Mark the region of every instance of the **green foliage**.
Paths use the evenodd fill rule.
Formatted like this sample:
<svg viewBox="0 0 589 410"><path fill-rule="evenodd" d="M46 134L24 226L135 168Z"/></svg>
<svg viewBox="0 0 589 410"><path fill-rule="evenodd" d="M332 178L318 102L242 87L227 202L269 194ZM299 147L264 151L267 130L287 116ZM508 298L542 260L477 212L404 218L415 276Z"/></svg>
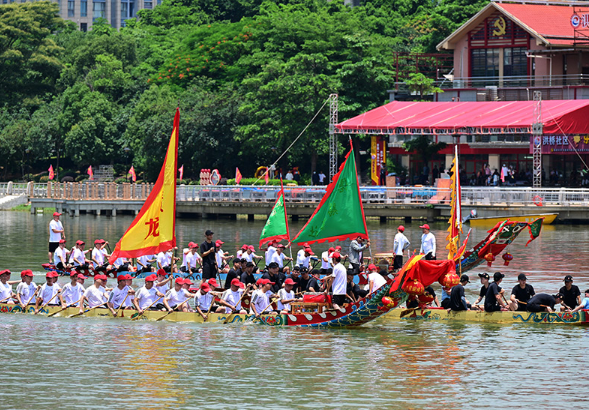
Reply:
<svg viewBox="0 0 589 410"><path fill-rule="evenodd" d="M439 88L434 85L434 79L428 78L422 73L413 73L409 75L409 79L405 80L406 85L408 86L411 92L415 92L419 94L421 99L425 95L444 92Z"/></svg>
<svg viewBox="0 0 589 410"><path fill-rule="evenodd" d="M431 142L430 137L426 135L421 135L403 143L403 147L406 151L411 152L415 152L419 154L421 158L424 163L428 163L433 155L443 149L448 145L444 142L440 142L436 143Z"/></svg>

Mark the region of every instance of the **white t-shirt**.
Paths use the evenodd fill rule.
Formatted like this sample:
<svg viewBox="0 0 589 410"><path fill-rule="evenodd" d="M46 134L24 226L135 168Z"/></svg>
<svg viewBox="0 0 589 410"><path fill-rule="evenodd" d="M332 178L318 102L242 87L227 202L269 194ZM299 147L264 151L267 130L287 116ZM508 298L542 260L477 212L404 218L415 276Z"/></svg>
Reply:
<svg viewBox="0 0 589 410"><path fill-rule="evenodd" d="M84 297L87 298L89 308L92 308L100 305L107 301L108 299L105 288L101 286L98 288L94 285L92 285L84 291Z"/></svg>
<svg viewBox="0 0 589 410"><path fill-rule="evenodd" d="M125 307L127 306L127 302L125 298L129 299L130 295L128 296L129 287L126 284L121 290L118 286L114 288L111 292L109 296L109 302L112 303L114 308L117 309L121 306L121 304L125 303Z"/></svg>
<svg viewBox="0 0 589 410"><path fill-rule="evenodd" d="M431 252L432 252L434 256L436 252L436 243L435 236L430 232L422 235L421 244L421 252L422 252L426 255Z"/></svg>
<svg viewBox="0 0 589 410"><path fill-rule="evenodd" d="M3 284L1 281L0 283L0 300L2 300L9 297L12 293L12 285L8 284L9 283ZM9 300L7 300L1 303L5 303Z"/></svg>
<svg viewBox="0 0 589 410"><path fill-rule="evenodd" d="M92 263L94 268L98 266L102 266L104 263L106 254L107 254L106 250L102 249L93 248L92 253L92 259L98 261L98 265L94 262Z"/></svg>
<svg viewBox="0 0 589 410"><path fill-rule="evenodd" d="M189 253L185 255L183 266L187 268L189 267L193 269L195 269L197 264L197 262L200 258L201 257L197 253L187 252Z"/></svg>
<svg viewBox="0 0 589 410"><path fill-rule="evenodd" d="M142 310L150 306L154 302L159 298L156 295L157 290L155 286L148 290L145 286L136 291L135 297L137 301L139 306Z"/></svg>
<svg viewBox="0 0 589 410"><path fill-rule="evenodd" d="M250 262L254 263L254 257L256 256L253 252L251 253L246 252L242 254L241 258L246 260L246 262Z"/></svg>
<svg viewBox="0 0 589 410"><path fill-rule="evenodd" d="M255 305L258 314L262 313L270 303L267 295L261 289L257 289L252 295L251 306ZM250 314L255 314L255 313L252 307L250 307ZM263 312L266 313L268 312Z"/></svg>
<svg viewBox="0 0 589 410"><path fill-rule="evenodd" d="M286 257L287 256L283 253L279 254L280 253L276 252L272 255L271 262L277 263L280 268L282 268L284 264L284 260Z"/></svg>
<svg viewBox="0 0 589 410"><path fill-rule="evenodd" d="M117 268L126 263L127 263L127 259L123 257L119 257L121 258L118 258L114 261L113 266L117 267Z"/></svg>
<svg viewBox="0 0 589 410"><path fill-rule="evenodd" d="M73 287L70 282L63 287L62 296L67 306L71 305L79 301L83 295L85 291L84 287L78 283ZM78 305L79 307L79 302Z"/></svg>
<svg viewBox="0 0 589 410"><path fill-rule="evenodd" d="M175 290L177 289L173 288L166 293L166 299L168 302L169 306L173 308L187 300L189 298L185 295L188 293L185 289L181 288L181 289L177 291Z"/></svg>
<svg viewBox="0 0 589 410"><path fill-rule="evenodd" d="M283 288L278 291L279 300L277 302L277 306L279 310L285 310L290 311L291 309L290 303L283 305L280 300L290 300L295 298L295 294L293 290L289 292L285 291L287 290Z"/></svg>
<svg viewBox="0 0 589 410"><path fill-rule="evenodd" d="M62 234L53 232L53 229L59 230L63 230L63 227L61 221L58 221L52 220L49 225L50 233L49 242L59 242L62 238Z"/></svg>
<svg viewBox="0 0 589 410"><path fill-rule="evenodd" d="M85 256L84 252L80 249L76 247L73 253L73 262L74 266L79 266L85 264Z"/></svg>
<svg viewBox="0 0 589 410"><path fill-rule="evenodd" d="M334 295L345 295L347 286L347 273L345 268L340 262L334 266L333 272L334 280L332 286L332 291Z"/></svg>
<svg viewBox="0 0 589 410"><path fill-rule="evenodd" d="M199 290L196 294L194 298L195 308L199 307L201 311L208 311L208 310L211 306L212 301L214 296L209 292L208 292L204 294Z"/></svg>
<svg viewBox="0 0 589 410"><path fill-rule="evenodd" d="M138 258L138 262L139 261L144 265L146 266L150 264L149 260L153 260L154 259L153 255L143 255ZM141 266L140 264L139 266Z"/></svg>
<svg viewBox="0 0 589 410"><path fill-rule="evenodd" d="M272 257L275 252L276 252L276 248L273 246L269 246L265 254L265 261L266 265L269 265L271 262Z"/></svg>
<svg viewBox="0 0 589 410"><path fill-rule="evenodd" d="M168 283L163 284L165 285L160 286L154 285L154 288L159 292L165 295L166 295L170 288Z"/></svg>
<svg viewBox="0 0 589 410"><path fill-rule="evenodd" d="M215 255L218 268L221 269L223 266L224 265L223 260L224 254L225 252L221 249L219 249Z"/></svg>
<svg viewBox="0 0 589 410"><path fill-rule="evenodd" d="M53 298L59 291L61 287L57 284L53 284L52 286L48 286L46 283L41 286L40 292L39 290L38 296L42 298L43 305L51 300L51 305L56 305L60 303L58 297Z"/></svg>
<svg viewBox="0 0 589 410"><path fill-rule="evenodd" d="M299 266L303 266L307 268L309 267L310 256L306 257L305 256L305 251L306 250L302 249L297 252L297 257L296 264Z"/></svg>
<svg viewBox="0 0 589 410"><path fill-rule="evenodd" d="M234 306L236 306L236 310L241 310L241 296L244 290L240 289L237 290L239 291L232 291L231 289L227 289L222 295L222 299L228 303ZM232 313L231 309L230 309L226 307L225 312L226 313Z"/></svg>
<svg viewBox="0 0 589 410"><path fill-rule="evenodd" d="M67 262L67 250L64 246L64 248L59 247L55 250L54 255L54 265L56 265L61 262L61 263L66 264ZM63 262L62 260L61 258L63 258Z"/></svg>
<svg viewBox="0 0 589 410"><path fill-rule="evenodd" d="M159 265L163 268L164 267L170 266L171 262L171 254L170 254L167 252L160 252L157 256L157 261Z"/></svg>
<svg viewBox="0 0 589 410"><path fill-rule="evenodd" d="M23 303L27 303L31 298L35 292L37 288L36 283L32 282L28 285L24 282L22 282L17 285L16 294L20 294L21 296L21 300ZM31 300L31 302L36 302L33 300Z"/></svg>
<svg viewBox="0 0 589 410"><path fill-rule="evenodd" d="M321 256L322 260L322 264L321 268L324 269L328 269L332 268L331 264L330 263L331 259L329 257L329 253L328 251L324 251ZM326 263L325 259L329 259L328 260Z"/></svg>
<svg viewBox="0 0 589 410"><path fill-rule="evenodd" d="M404 234L400 232L399 232L395 235L394 242L394 251L395 255L399 255L402 256L404 251L409 245L410 244L408 240Z"/></svg>
<svg viewBox="0 0 589 410"><path fill-rule="evenodd" d="M376 272L373 272L368 275L368 279L369 283L372 281L374 282L372 292L373 293L381 287L386 284L386 280L383 276Z"/></svg>

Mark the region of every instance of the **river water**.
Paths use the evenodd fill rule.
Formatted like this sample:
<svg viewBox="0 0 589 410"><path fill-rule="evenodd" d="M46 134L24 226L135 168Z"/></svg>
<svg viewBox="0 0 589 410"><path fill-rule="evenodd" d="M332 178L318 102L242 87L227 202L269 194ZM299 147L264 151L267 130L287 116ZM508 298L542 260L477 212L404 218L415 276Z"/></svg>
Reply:
<svg viewBox="0 0 589 410"><path fill-rule="evenodd" d="M323 330L263 327L255 324L229 325L152 322L125 322L96 318L66 319L0 314L2 381L0 408L151 408L248 409L252 408L400 409L563 408L577 408L588 401L584 363L589 332L585 328L568 326L464 324L400 322L396 323L372 323L354 330ZM550 226L526 248L527 233L523 232L509 250L515 258L507 268L497 261L491 269L506 272L505 288L515 286L518 272L525 272L537 292L556 292L565 274L572 274L582 291L589 285L588 255L589 229L575 226ZM0 222L6 232L0 246L0 268L12 269L15 281L21 269L34 269L36 283L44 282L40 265L46 262L49 216L15 212L0 212ZM184 245L189 241L202 242L204 230L211 228L225 243L224 248L232 253L241 243L256 244L264 221L182 220L177 225L178 240ZM89 243L100 236L114 245L133 218L125 216L109 217L84 216L63 220L69 244L80 238ZM397 223L383 224L368 222L374 252L390 251ZM470 272L473 283L467 287L467 298L474 299L479 286L473 278L486 269L486 265ZM417 222L406 225L408 239L418 248L420 232ZM441 247L447 224L431 224ZM471 237L473 244L485 238L485 230L473 230ZM291 225L292 236L302 227L303 221ZM325 250L326 245L313 246L315 253Z"/></svg>

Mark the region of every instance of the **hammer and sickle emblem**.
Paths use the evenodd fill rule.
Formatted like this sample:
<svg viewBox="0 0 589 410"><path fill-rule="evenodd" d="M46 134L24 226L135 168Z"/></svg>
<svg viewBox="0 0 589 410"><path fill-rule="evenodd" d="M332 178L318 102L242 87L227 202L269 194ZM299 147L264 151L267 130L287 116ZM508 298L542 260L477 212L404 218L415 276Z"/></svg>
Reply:
<svg viewBox="0 0 589 410"><path fill-rule="evenodd" d="M505 34L506 32L506 23L503 17L500 16L494 23L494 27L498 30L493 30L492 34L494 35L492 36L500 36Z"/></svg>

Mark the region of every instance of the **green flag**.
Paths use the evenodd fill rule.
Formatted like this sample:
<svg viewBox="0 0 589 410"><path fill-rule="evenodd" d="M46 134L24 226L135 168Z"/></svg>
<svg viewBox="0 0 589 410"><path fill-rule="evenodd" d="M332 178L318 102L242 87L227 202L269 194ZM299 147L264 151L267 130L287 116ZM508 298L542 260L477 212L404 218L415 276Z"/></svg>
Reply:
<svg viewBox="0 0 589 410"><path fill-rule="evenodd" d="M293 240L300 245L306 242L310 244L316 242L331 242L337 240L356 239L357 237L368 238L366 224L359 190L353 146L351 147L344 163L340 166L340 170L334 177L319 205L307 223Z"/></svg>
<svg viewBox="0 0 589 410"><path fill-rule="evenodd" d="M261 247L264 243L276 240L279 241L283 239L287 240L290 244L289 226L288 228L287 215L284 200L284 192L281 180L281 188L274 206L262 231L260 238L259 246Z"/></svg>

